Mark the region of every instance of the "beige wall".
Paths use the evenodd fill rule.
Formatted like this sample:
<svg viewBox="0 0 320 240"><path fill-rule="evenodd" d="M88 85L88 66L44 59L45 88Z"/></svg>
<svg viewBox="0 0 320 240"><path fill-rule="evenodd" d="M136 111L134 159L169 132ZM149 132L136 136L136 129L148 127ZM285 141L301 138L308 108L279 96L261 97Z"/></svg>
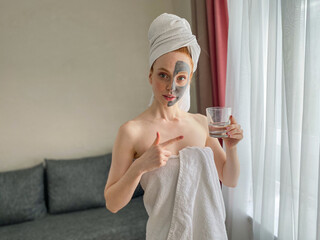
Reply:
<svg viewBox="0 0 320 240"><path fill-rule="evenodd" d="M103 154L111 151L119 125L136 116L146 108L151 95L151 89L147 81L148 71L148 46L147 33L149 25L154 18L163 12L176 13L186 18L191 22L191 11L189 1L171 0L129 0L125 1L75 0L35 0L21 1L2 0L0 6L0 171L29 167L41 162L46 158L73 158ZM194 96L191 111L196 112Z"/></svg>

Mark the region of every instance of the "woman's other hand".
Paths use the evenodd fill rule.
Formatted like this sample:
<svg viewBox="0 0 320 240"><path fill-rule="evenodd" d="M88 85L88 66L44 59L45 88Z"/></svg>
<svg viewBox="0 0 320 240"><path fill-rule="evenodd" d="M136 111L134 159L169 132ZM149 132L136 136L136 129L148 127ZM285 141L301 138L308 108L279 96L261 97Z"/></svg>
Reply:
<svg viewBox="0 0 320 240"><path fill-rule="evenodd" d="M160 167L165 166L167 162L169 157L171 156L171 152L165 149L168 145L172 144L184 138L182 137L184 136L179 136L175 138L169 140L160 144L160 135L157 131L157 135L155 140L151 146L146 152L141 155L141 157L136 160L137 164L140 164L140 170L141 168L143 173L151 171Z"/></svg>
<svg viewBox="0 0 320 240"><path fill-rule="evenodd" d="M228 138L223 138L224 143L227 148L231 148L235 147L238 143L243 137L243 130L242 130L240 125L236 122L235 118L231 115L230 118L230 125L226 127Z"/></svg>

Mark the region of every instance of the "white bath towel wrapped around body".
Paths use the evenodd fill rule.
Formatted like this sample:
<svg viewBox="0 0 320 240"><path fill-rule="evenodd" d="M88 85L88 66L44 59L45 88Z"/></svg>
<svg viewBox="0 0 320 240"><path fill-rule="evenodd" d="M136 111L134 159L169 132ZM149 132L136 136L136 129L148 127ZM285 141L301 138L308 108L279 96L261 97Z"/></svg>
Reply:
<svg viewBox="0 0 320 240"><path fill-rule="evenodd" d="M149 217L147 224L146 235L146 240L223 240L227 239L225 224L225 208L218 176L217 170L214 162L213 153L210 147L201 148L199 147L187 147L179 151L179 155L175 155L171 156L166 165L155 170L142 175L140 183L145 192L143 198L145 207Z"/></svg>

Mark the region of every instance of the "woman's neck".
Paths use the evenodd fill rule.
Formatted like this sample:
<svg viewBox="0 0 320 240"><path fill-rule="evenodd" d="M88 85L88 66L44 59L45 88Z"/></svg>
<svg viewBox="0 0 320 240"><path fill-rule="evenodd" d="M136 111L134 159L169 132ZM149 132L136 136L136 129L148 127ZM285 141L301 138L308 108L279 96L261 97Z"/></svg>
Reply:
<svg viewBox="0 0 320 240"><path fill-rule="evenodd" d="M160 119L164 121L176 121L181 119L183 113L181 109L179 109L178 104L177 102L175 105L169 107L159 103L158 101L154 100L152 104L149 109L150 113L156 118L154 119Z"/></svg>

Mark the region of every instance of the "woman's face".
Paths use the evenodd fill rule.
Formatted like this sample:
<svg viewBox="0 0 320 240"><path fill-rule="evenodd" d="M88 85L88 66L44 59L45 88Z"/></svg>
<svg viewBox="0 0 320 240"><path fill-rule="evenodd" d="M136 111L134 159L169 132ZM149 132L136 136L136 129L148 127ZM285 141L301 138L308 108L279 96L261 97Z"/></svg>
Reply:
<svg viewBox="0 0 320 240"><path fill-rule="evenodd" d="M149 75L149 80L152 86L153 92L155 97L160 103L164 104L169 107L172 106L181 99L187 87L190 83L191 65L191 58L184 53L178 52L170 52L161 56L154 62L153 66L153 70Z"/></svg>

